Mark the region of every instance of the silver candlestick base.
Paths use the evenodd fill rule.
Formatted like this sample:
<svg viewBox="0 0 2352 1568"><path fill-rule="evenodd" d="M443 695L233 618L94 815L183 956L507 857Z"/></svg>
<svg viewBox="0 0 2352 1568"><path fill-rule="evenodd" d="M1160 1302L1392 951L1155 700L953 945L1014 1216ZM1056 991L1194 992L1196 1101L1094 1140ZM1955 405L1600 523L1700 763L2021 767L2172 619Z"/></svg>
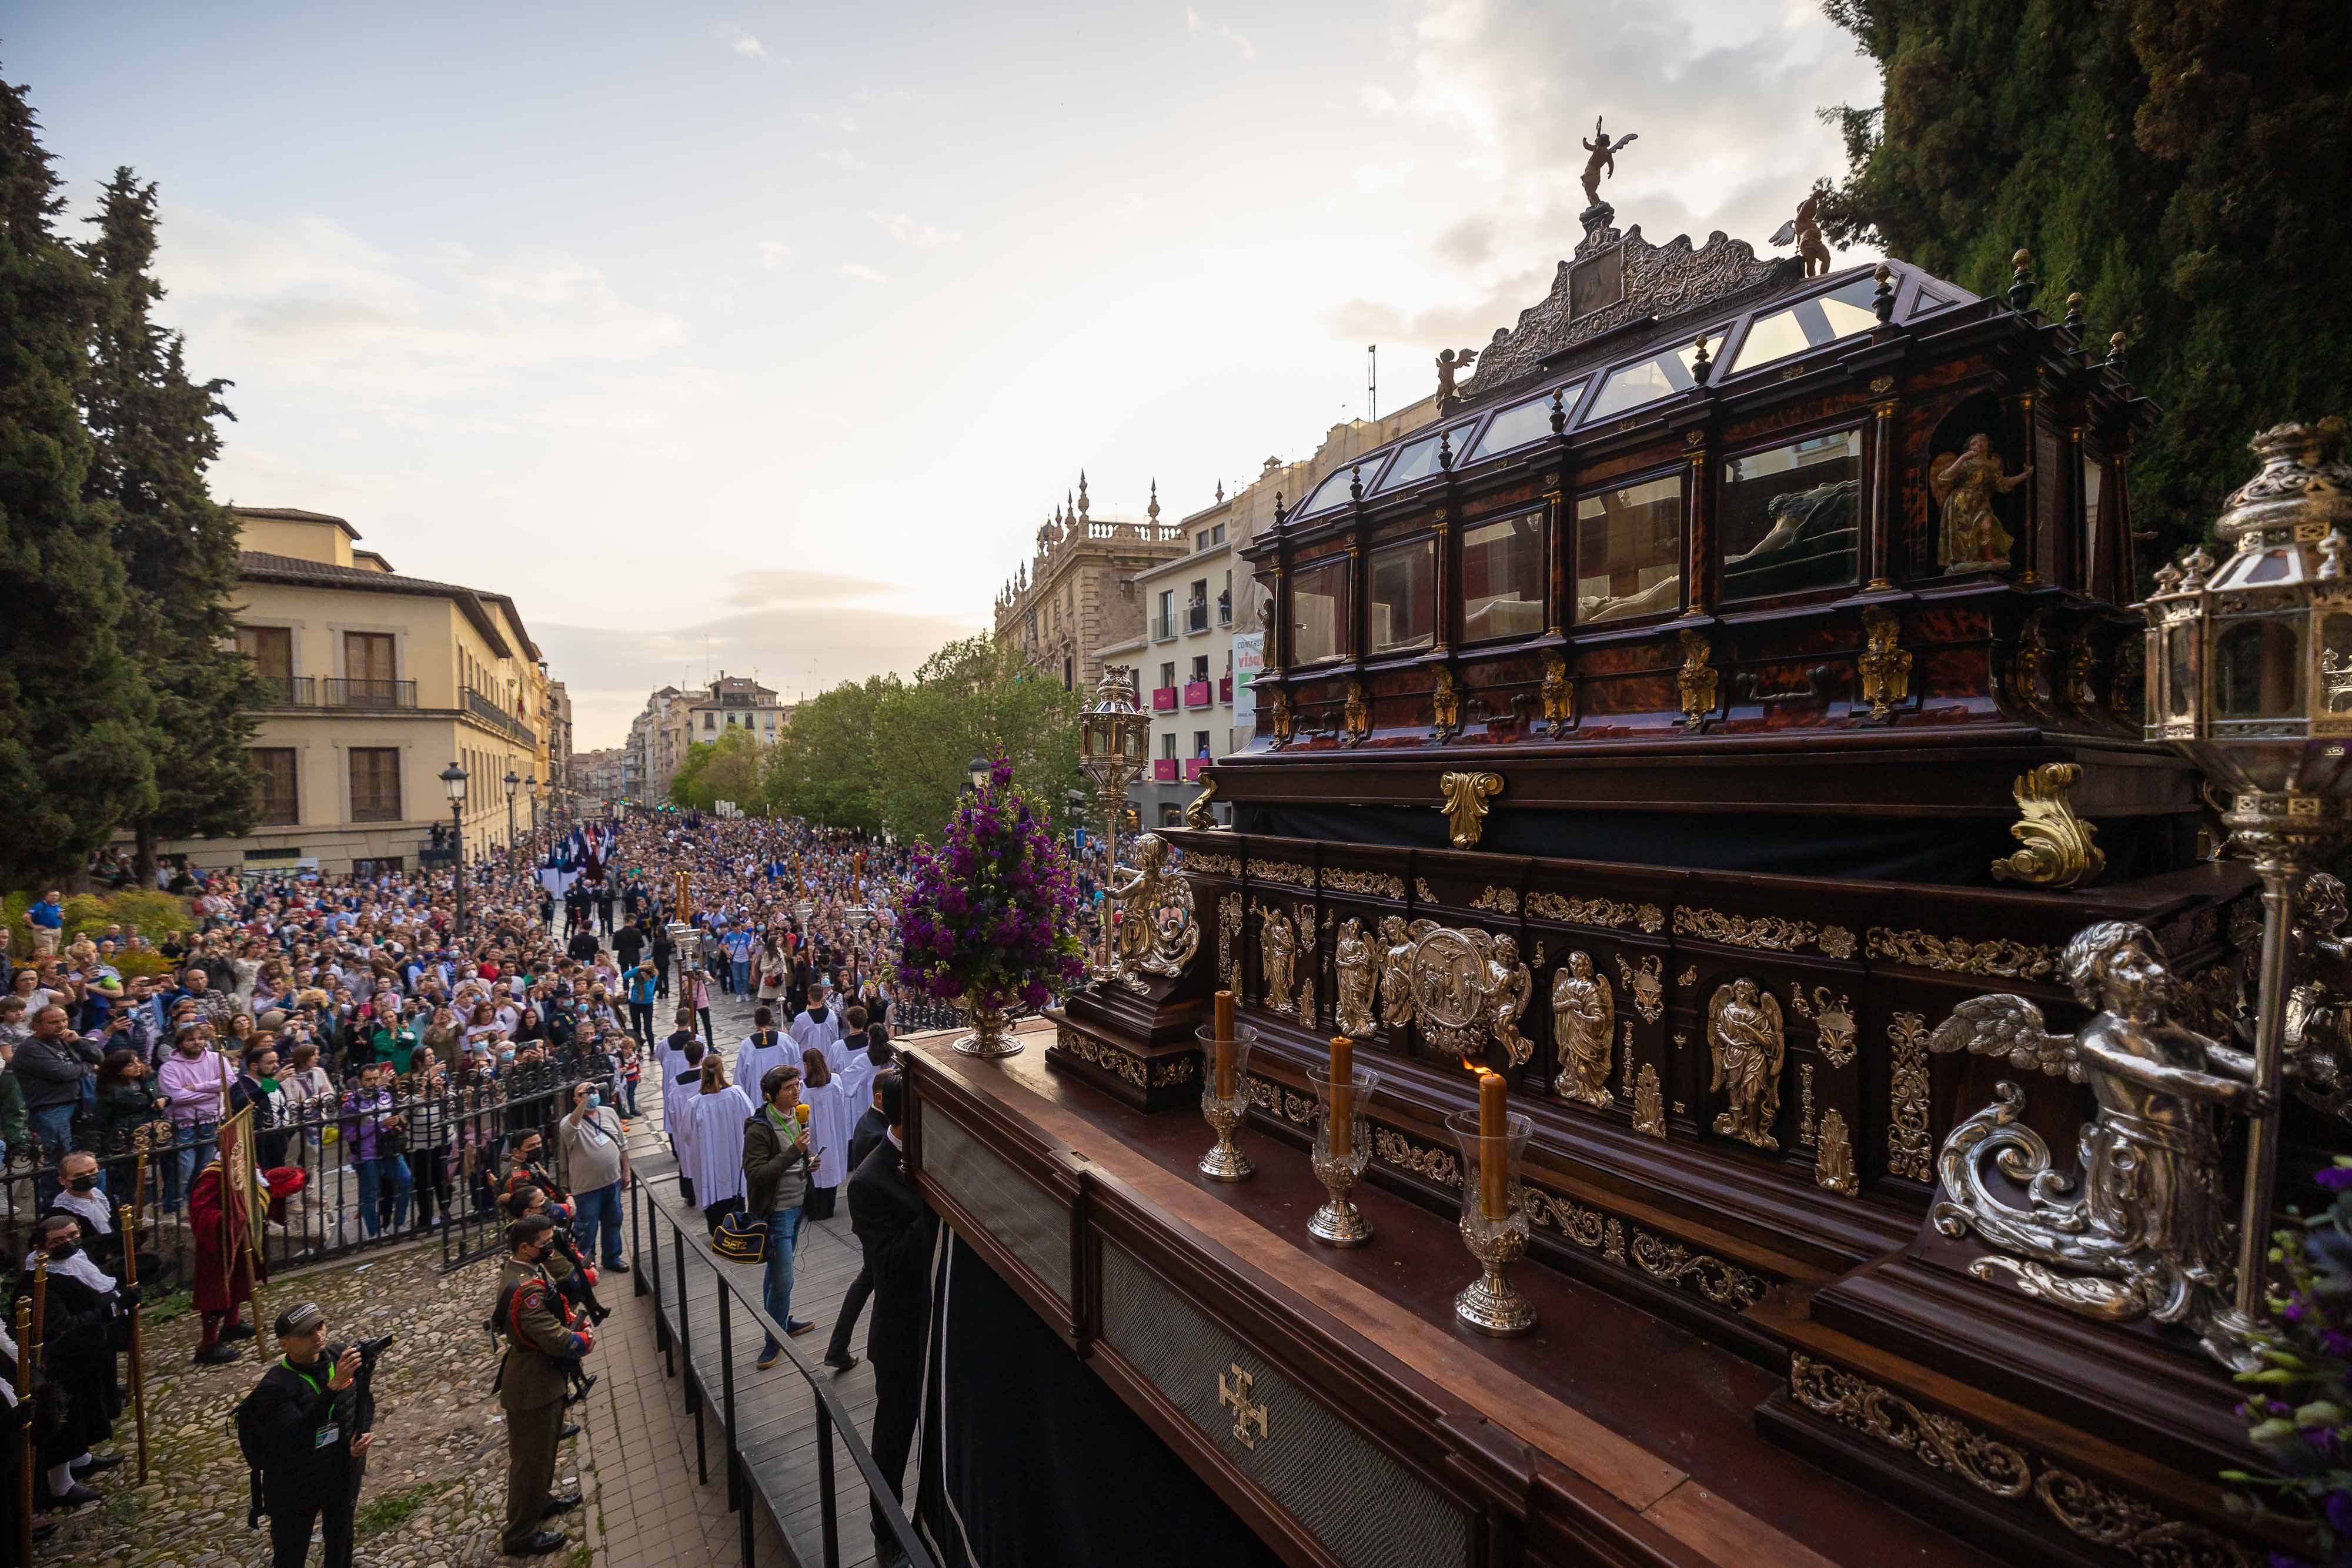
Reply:
<svg viewBox="0 0 2352 1568"><path fill-rule="evenodd" d="M1475 1331L1496 1337L1513 1337L1525 1334L1536 1327L1537 1314L1532 1303L1503 1276L1503 1268L1523 1257L1528 1236L1524 1216L1515 1210L1509 1218L1499 1222L1488 1220L1473 1210L1465 1214L1460 1227L1467 1248L1482 1267L1480 1276L1455 1297L1454 1309L1457 1319Z"/></svg>
<svg viewBox="0 0 2352 1568"><path fill-rule="evenodd" d="M1255 1175L1255 1165L1233 1142L1233 1130L1244 1120L1249 1101L1244 1092L1223 1099L1211 1091L1204 1091L1201 1098L1203 1117L1216 1133L1216 1145L1197 1163L1200 1173L1210 1179L1223 1182L1238 1182Z"/></svg>
<svg viewBox="0 0 2352 1568"><path fill-rule="evenodd" d="M1335 1158L1319 1147L1311 1158L1312 1172L1329 1195L1328 1201L1315 1211L1307 1224L1308 1234L1316 1240L1336 1248L1348 1249L1364 1246L1372 1239L1373 1228L1348 1196L1362 1172L1361 1161Z"/></svg>

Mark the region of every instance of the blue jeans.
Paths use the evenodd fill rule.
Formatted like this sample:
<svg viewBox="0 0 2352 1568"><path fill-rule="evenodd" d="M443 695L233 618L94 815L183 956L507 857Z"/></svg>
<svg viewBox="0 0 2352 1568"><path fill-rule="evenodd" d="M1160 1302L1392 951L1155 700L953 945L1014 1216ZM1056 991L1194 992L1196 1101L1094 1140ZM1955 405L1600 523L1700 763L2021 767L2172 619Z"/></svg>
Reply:
<svg viewBox="0 0 2352 1568"><path fill-rule="evenodd" d="M71 1125L79 1107L75 1100L27 1111L27 1122L37 1161L36 1202L45 1207L59 1188L55 1166L70 1145Z"/></svg>
<svg viewBox="0 0 2352 1568"><path fill-rule="evenodd" d="M730 959L734 995L741 996L749 995L751 968L749 957Z"/></svg>
<svg viewBox="0 0 2352 1568"><path fill-rule="evenodd" d="M802 1216L802 1208L797 1204L791 1208L776 1210L768 1216L770 1230L762 1288L764 1308L777 1324L788 1330L793 1322L790 1307L793 1279L793 1262Z"/></svg>
<svg viewBox="0 0 2352 1568"><path fill-rule="evenodd" d="M601 1229L603 1236L602 1263L607 1268L621 1261L623 1224L619 1186L617 1181L592 1190L573 1193L575 1210L571 1228L581 1257L592 1262L597 1260L597 1239Z"/></svg>
<svg viewBox="0 0 2352 1568"><path fill-rule="evenodd" d="M166 1206L175 1209L184 1206L196 1174L215 1156L217 1124L212 1119L174 1124L175 1139L183 1145L175 1152L172 1164L164 1168L167 1181Z"/></svg>
<svg viewBox="0 0 2352 1568"><path fill-rule="evenodd" d="M395 1153L356 1163L359 1183L359 1219L366 1237L378 1237L383 1225L379 1213L380 1196L389 1185L392 1205L392 1228L395 1232L406 1228L413 1179L404 1153Z"/></svg>

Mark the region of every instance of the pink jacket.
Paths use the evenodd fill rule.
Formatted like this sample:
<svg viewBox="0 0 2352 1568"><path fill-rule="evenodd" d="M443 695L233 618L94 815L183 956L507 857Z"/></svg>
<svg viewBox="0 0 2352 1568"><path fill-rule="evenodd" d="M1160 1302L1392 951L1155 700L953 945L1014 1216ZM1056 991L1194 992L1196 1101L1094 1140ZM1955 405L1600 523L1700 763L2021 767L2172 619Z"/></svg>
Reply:
<svg viewBox="0 0 2352 1568"><path fill-rule="evenodd" d="M165 1097L171 1121L178 1124L219 1119L224 1082L233 1082L234 1074L226 1074L226 1061L218 1052L208 1051L193 1060L174 1051L165 1058L157 1073L158 1087Z"/></svg>

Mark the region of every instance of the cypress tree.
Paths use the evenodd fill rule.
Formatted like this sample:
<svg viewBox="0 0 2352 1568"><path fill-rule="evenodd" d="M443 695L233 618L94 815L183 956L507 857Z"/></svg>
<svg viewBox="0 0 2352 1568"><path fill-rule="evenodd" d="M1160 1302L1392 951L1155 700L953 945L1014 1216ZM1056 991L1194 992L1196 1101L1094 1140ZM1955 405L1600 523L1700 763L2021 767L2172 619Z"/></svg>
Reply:
<svg viewBox="0 0 2352 1568"><path fill-rule="evenodd" d="M1880 108L1829 110L1846 133L1849 175L1822 207L1825 227L1842 241L1865 240L1984 295L2005 289L2015 248L2032 251L2038 308L2055 317L2070 292L2083 292L2095 351L2117 328L2128 333L2130 378L2163 412L2134 458L2135 521L2160 528L2166 552L2202 534L2222 497L2252 473L2244 441L2269 423L2343 412L2352 394L2352 207L2340 189L2352 158L2352 91L2341 66L2352 46L2352 8L2336 0L1826 0L1824 9L1880 66L1885 89Z"/></svg>
<svg viewBox="0 0 2352 1568"><path fill-rule="evenodd" d="M124 576L110 536L110 515L82 496L92 447L76 402L99 297L89 269L55 231L62 201L26 89L0 81L0 319L8 324L0 337L0 585L9 603L0 617L0 888L71 876L121 822L152 810L155 770L149 754L154 698L117 633L125 601Z"/></svg>
<svg viewBox="0 0 2352 1568"><path fill-rule="evenodd" d="M80 249L102 293L81 400L95 447L82 490L87 500L106 507L128 580L124 639L154 691L156 800L131 821L141 881L151 877L159 837L239 835L250 830L257 807L257 780L248 748L260 685L250 661L233 646L232 599L237 581L237 528L226 509L212 501L203 476L221 446L213 418L232 417L218 397L226 382L193 382L185 371L182 336L156 326L151 312L165 292L151 271L156 246L156 189L121 166L104 189L94 237Z"/></svg>

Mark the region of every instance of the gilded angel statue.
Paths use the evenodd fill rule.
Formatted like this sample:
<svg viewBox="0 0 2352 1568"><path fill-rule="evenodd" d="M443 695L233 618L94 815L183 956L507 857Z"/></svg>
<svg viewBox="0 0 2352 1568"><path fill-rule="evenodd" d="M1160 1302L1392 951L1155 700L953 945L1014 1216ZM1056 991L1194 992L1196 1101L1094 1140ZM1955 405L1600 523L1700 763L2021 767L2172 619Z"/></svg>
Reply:
<svg viewBox="0 0 2352 1568"><path fill-rule="evenodd" d="M1495 1038L1505 1046L1511 1067L1523 1067L1533 1056L1533 1043L1517 1026L1530 999L1532 979L1528 967L1520 962L1516 939L1507 935L1493 937L1486 957L1486 999L1488 1020Z"/></svg>
<svg viewBox="0 0 2352 1568"><path fill-rule="evenodd" d="M1368 1039L1375 1032L1378 1021L1373 1014L1374 967L1372 944L1366 936L1361 920L1351 916L1339 925L1335 944L1333 966L1337 987L1335 1024L1339 1032L1355 1040Z"/></svg>
<svg viewBox="0 0 2352 1568"><path fill-rule="evenodd" d="M2231 1260L2214 1108L2263 1113L2270 1100L2251 1082L2251 1054L2168 1018L2172 982L2159 943L2143 925L2104 921L2079 931L2061 957L2061 974L2094 1017L2077 1035L2052 1035L2034 1003L2016 995L1986 995L1965 1001L1930 1037L1931 1051L1987 1055L2090 1086L2098 1110L2079 1134L2079 1176L2056 1171L2047 1144L2021 1121L2025 1094L2014 1082L1999 1082L1995 1102L1953 1128L1937 1157L1942 1193L1930 1216L1938 1229L1955 1239L1973 1231L1999 1250L1970 1265L1979 1280L2006 1276L2023 1292L2094 1318L2120 1322L2145 1316L2202 1329L2224 1304ZM2207 1336L2208 1348L2228 1362L2242 1354ZM2004 1179L1996 1186L1986 1170L1989 1159ZM2023 1185L2026 1207L2016 1205L2014 1183Z"/></svg>
<svg viewBox="0 0 2352 1568"><path fill-rule="evenodd" d="M1614 154L1637 139L1638 133L1629 133L1612 141L1603 129L1603 116L1597 116L1594 138L1580 140L1580 145L1591 154L1580 178L1589 206L1600 205L1599 183L1604 172L1614 175Z"/></svg>
<svg viewBox="0 0 2352 1568"><path fill-rule="evenodd" d="M1778 998L1743 977L1717 988L1708 1005L1708 1040L1714 1066L1710 1091L1726 1092L1729 1103L1713 1123L1715 1132L1731 1136L1769 1152L1780 1148L1772 1129L1779 1112L1780 1079L1786 1052L1784 1019Z"/></svg>
<svg viewBox="0 0 2352 1568"><path fill-rule="evenodd" d="M1597 974L1591 955L1581 950L1570 953L1568 965L1556 972L1551 996L1555 1041L1561 1069L1553 1087L1558 1094L1600 1109L1613 1103L1608 1086L1615 1012L1612 987L1607 977Z"/></svg>
<svg viewBox="0 0 2352 1568"><path fill-rule="evenodd" d="M1134 841L1135 867L1118 867L1112 896L1122 913L1118 929L1122 983L1135 990L1144 989L1143 974L1179 977L1198 951L1201 936L1189 883L1171 865L1171 846L1155 833L1146 832Z"/></svg>
<svg viewBox="0 0 2352 1568"><path fill-rule="evenodd" d="M2013 539L1996 516L1994 497L2016 490L2034 471L2032 464L2009 476L1988 434L1980 431L1969 436L1960 454L1937 453L1929 464L1930 490L1941 512L1944 564L1948 570L2002 570L2008 568Z"/></svg>
<svg viewBox="0 0 2352 1568"><path fill-rule="evenodd" d="M1417 936L1402 916L1387 915L1381 920L1379 988L1381 1019L1392 1031L1401 1030L1413 1019L1412 957Z"/></svg>

